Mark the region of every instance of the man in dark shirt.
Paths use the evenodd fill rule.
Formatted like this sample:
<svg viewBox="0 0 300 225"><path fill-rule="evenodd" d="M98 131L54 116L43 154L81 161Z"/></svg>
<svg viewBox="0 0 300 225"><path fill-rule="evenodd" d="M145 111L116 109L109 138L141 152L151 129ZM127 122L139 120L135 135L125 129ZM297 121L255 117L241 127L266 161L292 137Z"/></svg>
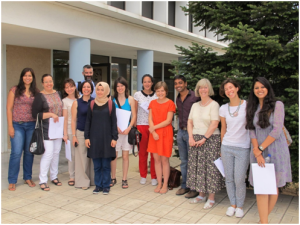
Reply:
<svg viewBox="0 0 300 225"><path fill-rule="evenodd" d="M95 84L94 83L92 79L93 75L93 67L90 65L86 65L83 67L83 71L82 73L84 77L84 80L80 81L81 82L76 82L76 86L77 90L81 89L79 87L85 80L89 81L93 84L94 90L91 94L91 97L95 98L96 96ZM82 94L80 91L79 93L82 95Z"/></svg>
<svg viewBox="0 0 300 225"><path fill-rule="evenodd" d="M181 164L180 166L182 175L182 182L181 187L176 193L176 195L182 195L186 193L185 198L193 198L198 196L198 192L194 190L190 190L190 189L186 187L187 171L188 158L189 142L189 136L187 130L187 124L188 118L192 105L196 102L200 101L200 97L195 97L194 91L187 89L187 84L186 79L183 75L178 75L174 77L174 84L175 88L179 93L176 99L176 103L178 111L179 125L177 136L177 141L179 153Z"/></svg>

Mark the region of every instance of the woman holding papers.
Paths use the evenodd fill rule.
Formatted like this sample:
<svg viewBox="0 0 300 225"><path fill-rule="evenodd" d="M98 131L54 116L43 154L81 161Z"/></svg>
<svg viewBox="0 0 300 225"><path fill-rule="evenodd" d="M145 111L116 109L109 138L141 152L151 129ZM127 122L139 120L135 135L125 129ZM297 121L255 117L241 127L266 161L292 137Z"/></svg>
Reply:
<svg viewBox="0 0 300 225"><path fill-rule="evenodd" d="M86 147L89 149L87 156L93 159L95 178L94 180L96 187L92 193L97 194L103 191L103 194L108 194L110 190L110 185L111 179L110 175L111 169L111 160L115 159L116 155L116 151L115 148L118 137L116 110L115 106L107 96L111 92L108 84L104 82L100 82L95 86L96 92L96 96L95 101L91 101L91 107L88 108L84 134Z"/></svg>
<svg viewBox="0 0 300 225"><path fill-rule="evenodd" d="M149 122L148 120L149 112L148 108L151 101L157 99L157 97L154 91L153 78L150 74L145 74L142 79L143 90L139 91L134 94L135 103L135 107L137 111L137 123L136 121L137 129L142 133L142 138L140 142L139 157L139 169L141 178L139 182L143 185L146 184L146 179L148 172L148 157L149 153L147 151L149 136ZM157 182L155 170L155 164L153 156L153 153L150 153L150 163L151 183L153 186L157 186Z"/></svg>
<svg viewBox="0 0 300 225"><path fill-rule="evenodd" d="M53 184L60 186L63 184L57 179L59 158L59 153L61 149L62 137L54 139L49 138L49 132L50 134L49 125L49 118L52 118L54 123L59 122L59 117L62 117L63 113L63 102L62 104L60 93L53 89L53 80L51 74L44 74L42 77L42 85L44 89L35 97L32 107L32 115L34 119L38 116L39 121L43 120L43 126L44 144L45 152L42 156L40 163L40 172L39 177L40 181L39 183L42 190L47 191L51 190L47 184L48 179L47 175L50 167L50 178Z"/></svg>
<svg viewBox="0 0 300 225"><path fill-rule="evenodd" d="M220 136L220 132L218 128L219 120L219 104L210 98L214 93L211 83L208 79L201 79L197 84L195 90L195 96L201 98L201 101L193 104L189 115L187 128L189 136L189 141L190 149L188 155L188 164L187 181L186 185L192 190L199 192L199 196L189 202L192 203L206 202L206 193L209 193L208 199L204 206L204 209L209 209L214 205L215 201L214 202L215 193L221 190L224 186L224 179L214 163L214 161L220 157L220 147L221 141Z"/></svg>
<svg viewBox="0 0 300 225"><path fill-rule="evenodd" d="M131 117L126 126L127 127L122 129L118 126L118 139L116 147L116 159L112 161L111 166L111 186L113 186L117 183L116 176L116 167L118 152L122 152L123 166L122 187L124 189L128 188L128 183L127 178L129 163L129 151L133 148L128 142L128 134L134 124L136 120L136 115L135 102L132 96L129 95L128 84L126 80L122 77L118 77L114 83L114 97L113 102L115 103L115 107L119 110L125 110L131 112ZM118 120L118 124L124 120L120 114L123 112L119 111Z"/></svg>
<svg viewBox="0 0 300 225"><path fill-rule="evenodd" d="M263 77L258 77L254 80L247 104L246 125L246 129L250 130L251 145L252 151L250 155L250 163L258 163L259 166L264 167L265 162L264 157L271 153L271 163L274 163L277 188L285 186L287 182L291 182L292 180L289 149L283 130L284 122L284 104L280 101L276 101L274 93L269 81ZM258 209L261 223L268 223L268 216L273 209L277 201L278 195L278 188L277 191L277 195L265 195L257 194L256 196ZM249 182L253 186L252 168L250 166Z"/></svg>
<svg viewBox="0 0 300 225"><path fill-rule="evenodd" d="M87 147L85 146L85 142L84 133L86 120L88 109L92 100L94 99L91 95L94 90L93 84L89 81L83 81L79 88L78 92L82 93L82 97L77 99L73 102L71 110L72 118L71 122L72 136L72 144L75 148L75 188L81 188L86 191L91 185L94 185L94 171L92 159L87 157Z"/></svg>
<svg viewBox="0 0 300 225"><path fill-rule="evenodd" d="M73 103L79 96L78 90L76 88L75 82L71 79L66 79L64 82L64 89L62 103L63 101L63 106L64 126L64 135L63 139L67 144L68 140L71 144L73 139L72 135L71 122L71 116L72 118L71 112L71 108ZM71 148L71 157L72 161L68 161L68 168L70 176L68 183L70 186L74 186L75 182L75 146L70 144Z"/></svg>
<svg viewBox="0 0 300 225"><path fill-rule="evenodd" d="M231 206L226 210L226 215L229 216L243 217L244 215L243 208L246 192L245 176L249 165L250 140L249 131L245 129L246 121L246 101L239 98L239 94L241 90L241 87L239 83L232 79L226 79L221 85L219 91L220 96L229 98L230 102L221 106L219 110L219 113L221 121L221 146L222 160L225 172L226 188Z"/></svg>
<svg viewBox="0 0 300 225"><path fill-rule="evenodd" d="M34 156L29 150L30 143L35 127L35 123L36 117L32 117L32 104L36 95L39 91L36 87L36 81L34 71L30 68L24 68L21 73L18 85L11 88L8 94L7 103L7 111L8 133L10 137L11 143L11 152L9 162L8 176L9 188L7 188L11 191L15 191L19 173L21 157L24 150L23 161L23 178L30 188L36 186L32 179L32 168Z"/></svg>
<svg viewBox="0 0 300 225"><path fill-rule="evenodd" d="M168 181L170 173L170 169L169 158L172 154L173 140L173 131L172 122L173 116L176 111L175 105L173 101L167 98L168 92L168 87L166 83L160 80L155 86L155 91L158 99L150 102L149 107L149 131L151 134L149 138L148 148L147 151L153 154L155 162L155 169L157 177L158 185L153 191L157 193L163 194L167 193L168 189ZM164 182L162 185L162 175L164 178Z"/></svg>

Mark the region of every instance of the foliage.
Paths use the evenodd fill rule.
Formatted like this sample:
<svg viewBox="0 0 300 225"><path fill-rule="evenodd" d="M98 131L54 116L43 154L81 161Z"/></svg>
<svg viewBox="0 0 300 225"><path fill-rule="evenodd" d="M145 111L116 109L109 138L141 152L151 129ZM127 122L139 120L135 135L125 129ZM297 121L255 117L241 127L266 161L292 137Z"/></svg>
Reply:
<svg viewBox="0 0 300 225"><path fill-rule="evenodd" d="M237 79L242 84L242 91L241 98L247 99L254 78L260 76L266 77L271 83L277 96L284 102L286 115L285 120L285 125L293 138L293 142L290 148L293 177L293 182L298 182L298 126L298 117L299 113L298 100L299 35L299 20L298 16L299 10L299 2L211 2L203 1L201 2L189 2L188 7L181 7L186 13L192 15L193 21L201 30L207 30L214 32L222 37L222 41L227 41L229 44L224 55L219 55L210 48L194 43L188 48L176 46L176 48L182 57L180 61L175 61L172 63L175 67L171 72L176 75L181 74L187 78L189 88L194 89L198 80L202 78L206 78L210 80L213 86L215 93L214 99L220 104L224 104L229 99L223 99L218 95L220 85L223 80L229 77Z"/></svg>

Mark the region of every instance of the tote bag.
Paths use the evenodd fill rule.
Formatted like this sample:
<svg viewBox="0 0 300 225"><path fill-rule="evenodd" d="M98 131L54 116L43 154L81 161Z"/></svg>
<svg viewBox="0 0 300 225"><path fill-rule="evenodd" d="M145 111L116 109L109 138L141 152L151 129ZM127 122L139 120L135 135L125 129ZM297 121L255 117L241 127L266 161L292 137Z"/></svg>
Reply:
<svg viewBox="0 0 300 225"><path fill-rule="evenodd" d="M31 153L36 155L40 155L44 154L45 150L44 145L43 130L42 119L41 122L41 126L39 126L38 118L38 114L37 116L36 123L34 132L33 133L30 144L30 151Z"/></svg>

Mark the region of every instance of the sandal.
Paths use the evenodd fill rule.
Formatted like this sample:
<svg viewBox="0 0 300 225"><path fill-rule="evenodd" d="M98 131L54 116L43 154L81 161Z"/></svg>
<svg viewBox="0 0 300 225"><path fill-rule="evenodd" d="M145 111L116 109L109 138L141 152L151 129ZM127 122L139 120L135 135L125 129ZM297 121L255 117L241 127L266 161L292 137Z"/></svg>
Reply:
<svg viewBox="0 0 300 225"><path fill-rule="evenodd" d="M24 183L28 185L30 187L34 187L37 185L31 180L25 180Z"/></svg>
<svg viewBox="0 0 300 225"><path fill-rule="evenodd" d="M44 191L50 191L50 190L49 186L45 183L40 183L42 184L39 184L41 189ZM44 187L41 186L44 185Z"/></svg>
<svg viewBox="0 0 300 225"><path fill-rule="evenodd" d="M57 186L62 186L62 184L58 179L58 178L55 179L51 181L51 182Z"/></svg>
<svg viewBox="0 0 300 225"><path fill-rule="evenodd" d="M197 197L193 199L188 203L192 204L196 204L199 203L207 201L206 200L206 196L202 197L203 196L197 196Z"/></svg>
<svg viewBox="0 0 300 225"><path fill-rule="evenodd" d="M205 209L209 209L213 207L213 206L215 202L216 201L212 200L208 199L203 208ZM213 205L211 205L212 203Z"/></svg>
<svg viewBox="0 0 300 225"><path fill-rule="evenodd" d="M8 190L11 191L15 191L16 189L16 184L9 184Z"/></svg>
<svg viewBox="0 0 300 225"><path fill-rule="evenodd" d="M113 187L117 182L116 178L112 179L111 180L110 187Z"/></svg>
<svg viewBox="0 0 300 225"><path fill-rule="evenodd" d="M122 180L122 187L123 189L127 189L128 188L128 184L127 180Z"/></svg>
<svg viewBox="0 0 300 225"><path fill-rule="evenodd" d="M69 180L68 183L69 186L74 186L75 185L75 181L73 180Z"/></svg>

